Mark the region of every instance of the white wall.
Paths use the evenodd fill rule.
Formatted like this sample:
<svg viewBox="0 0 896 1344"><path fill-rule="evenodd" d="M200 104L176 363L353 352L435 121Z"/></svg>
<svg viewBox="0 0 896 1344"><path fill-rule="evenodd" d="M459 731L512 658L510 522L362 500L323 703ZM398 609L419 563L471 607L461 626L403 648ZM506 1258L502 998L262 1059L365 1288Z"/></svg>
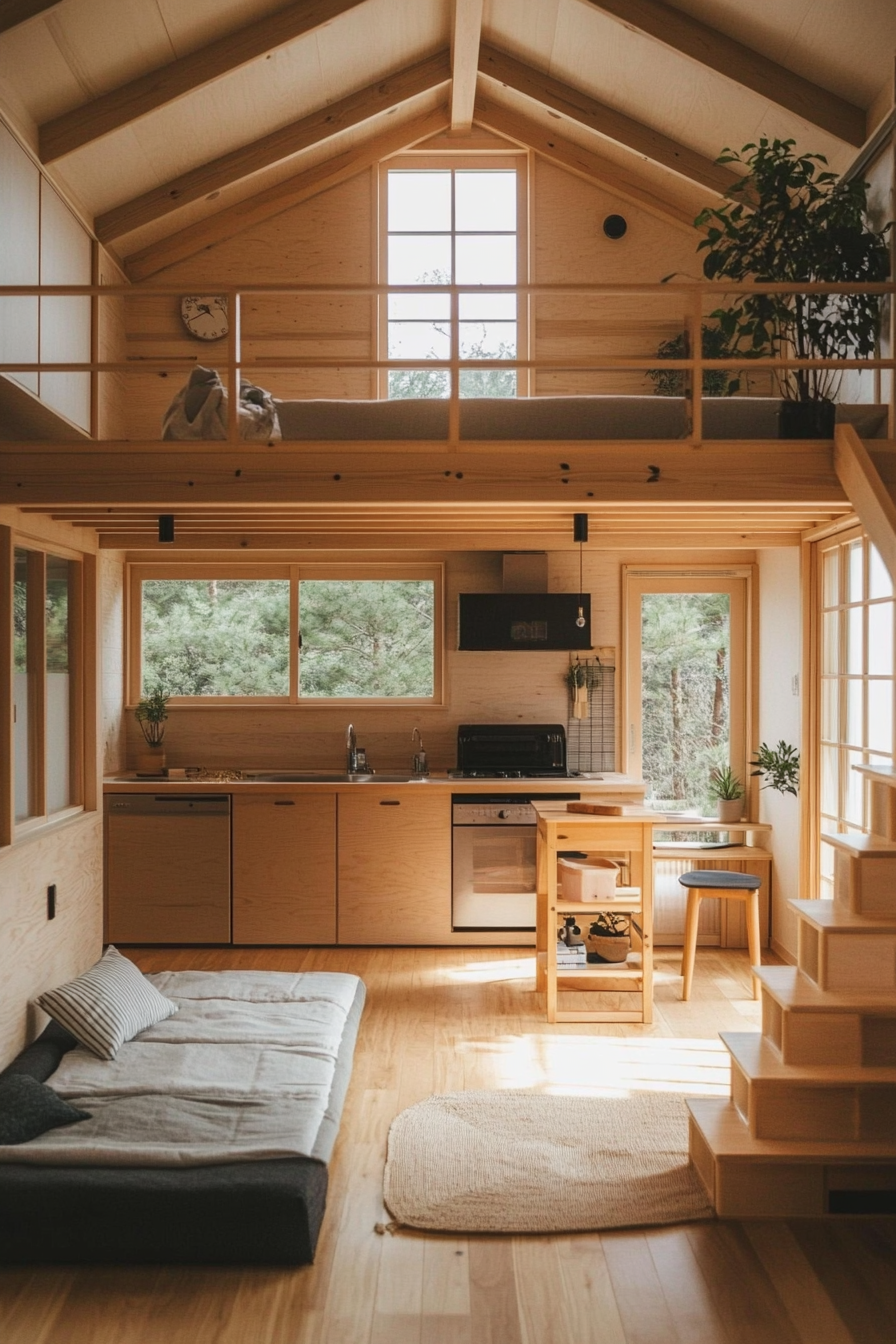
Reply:
<svg viewBox="0 0 896 1344"><path fill-rule="evenodd" d="M758 741L774 746L781 740L800 748L802 686L793 680L801 676L800 554L798 548L778 548L758 551L759 583L759 678ZM796 958L796 920L786 901L799 896L799 799L766 788L760 790L759 819L773 824L770 844L773 854L772 905L771 929L773 944L782 955Z"/></svg>

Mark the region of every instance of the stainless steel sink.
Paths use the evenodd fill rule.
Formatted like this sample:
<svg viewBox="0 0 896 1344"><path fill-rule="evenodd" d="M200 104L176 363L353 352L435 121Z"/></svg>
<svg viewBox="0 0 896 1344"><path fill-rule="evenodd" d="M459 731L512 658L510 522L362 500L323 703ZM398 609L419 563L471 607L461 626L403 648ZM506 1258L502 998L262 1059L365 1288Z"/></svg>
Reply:
<svg viewBox="0 0 896 1344"><path fill-rule="evenodd" d="M284 783L298 782L319 783L399 783L412 782L408 774L335 773L337 772L260 771L256 772L244 772L243 777L246 781Z"/></svg>

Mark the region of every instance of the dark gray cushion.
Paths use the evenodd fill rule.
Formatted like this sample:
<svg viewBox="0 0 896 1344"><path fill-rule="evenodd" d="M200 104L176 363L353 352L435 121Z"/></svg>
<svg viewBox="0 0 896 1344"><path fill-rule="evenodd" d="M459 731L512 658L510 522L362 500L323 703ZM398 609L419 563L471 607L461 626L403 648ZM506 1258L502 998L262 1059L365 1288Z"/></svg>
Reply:
<svg viewBox="0 0 896 1344"><path fill-rule="evenodd" d="M28 1141L51 1129L90 1118L90 1114L72 1106L54 1092L52 1088L30 1076L22 1074L10 1074L0 1079L0 1145L17 1145Z"/></svg>

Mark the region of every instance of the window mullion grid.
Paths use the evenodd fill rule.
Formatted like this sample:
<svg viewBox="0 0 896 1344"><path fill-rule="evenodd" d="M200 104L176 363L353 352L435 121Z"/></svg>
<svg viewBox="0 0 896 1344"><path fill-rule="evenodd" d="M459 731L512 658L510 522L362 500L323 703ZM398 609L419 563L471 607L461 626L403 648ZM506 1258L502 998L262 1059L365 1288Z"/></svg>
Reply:
<svg viewBox="0 0 896 1344"><path fill-rule="evenodd" d="M451 211L451 265L450 326L450 359L451 363L449 393L449 443L457 445L460 438L460 410L459 406L460 392L460 381L459 358L460 349L459 330L459 295L456 287L457 273L456 180L456 172L452 168L450 205Z"/></svg>

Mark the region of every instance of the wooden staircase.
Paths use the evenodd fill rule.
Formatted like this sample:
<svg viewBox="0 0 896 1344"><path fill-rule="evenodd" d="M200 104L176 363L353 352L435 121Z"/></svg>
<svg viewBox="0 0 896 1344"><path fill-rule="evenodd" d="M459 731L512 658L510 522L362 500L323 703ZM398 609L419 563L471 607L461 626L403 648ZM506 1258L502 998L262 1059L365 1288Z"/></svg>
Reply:
<svg viewBox="0 0 896 1344"><path fill-rule="evenodd" d="M824 838L835 847L834 900L791 900L798 919L798 965L761 967L762 1033L722 1033L722 1039L731 1054L731 1100L690 1100L690 1156L720 1217L793 1217L845 1213L896 1212L896 836L835 835ZM896 827L896 776L866 768L874 791L888 790L887 801L873 800L872 813L891 833Z"/></svg>

